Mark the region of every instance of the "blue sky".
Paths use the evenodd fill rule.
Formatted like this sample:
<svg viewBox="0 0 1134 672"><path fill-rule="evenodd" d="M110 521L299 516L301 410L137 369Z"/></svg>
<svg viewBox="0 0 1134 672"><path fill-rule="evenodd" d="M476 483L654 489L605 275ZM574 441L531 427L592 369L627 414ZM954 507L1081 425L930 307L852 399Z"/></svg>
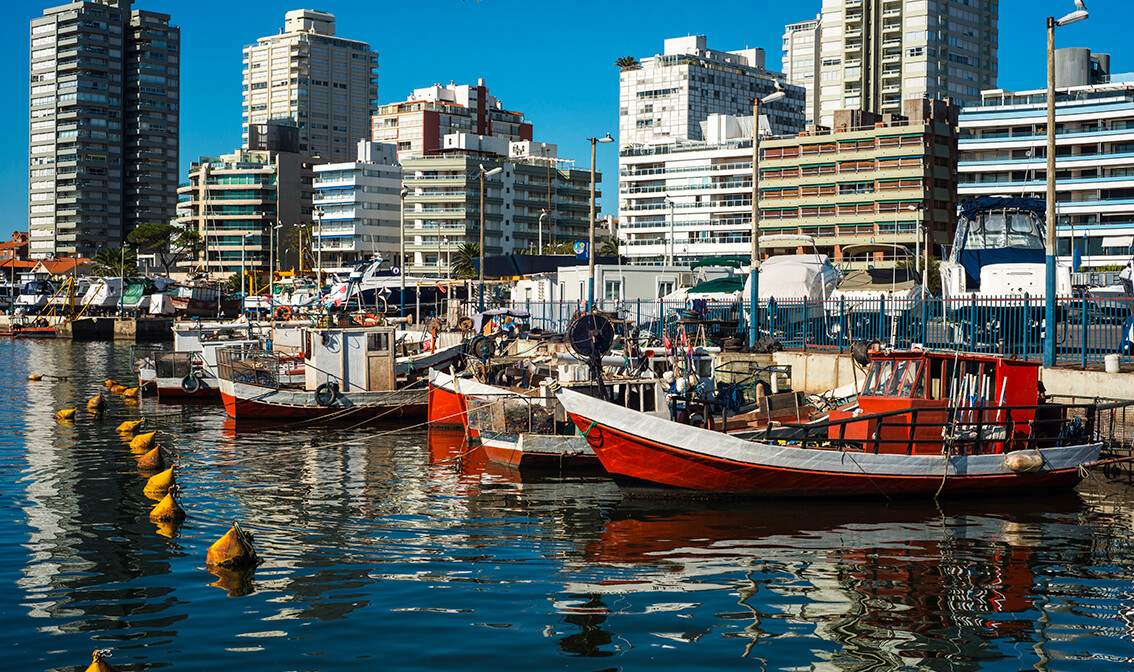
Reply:
<svg viewBox="0 0 1134 672"><path fill-rule="evenodd" d="M507 108L524 112L533 125L535 140L559 144L559 157L575 159L578 168L589 168L589 136L618 133L618 73L612 62L624 55L647 57L661 51L664 38L693 34L706 34L710 48L728 50L763 46L770 68L779 70L783 25L815 17L822 1L697 3L658 0L648 3L573 2L556 3L491 0L443 0L400 3L365 0L319 0L318 4L271 0L177 2L169 0L135 0L134 8L168 13L182 30L181 176L195 157L232 151L241 142L241 47L282 29L285 11L304 7L335 13L339 36L366 41L379 52L379 98L382 103L403 100L415 88L437 83L474 83L480 76ZM0 111L0 199L7 205L0 228L2 238L27 227L27 114L29 21L59 2L21 0L8 6L8 19L0 25L6 67L0 70L0 85L12 98ZM1045 86L1045 16L1060 16L1074 10L1073 0L1000 0L999 87L1020 90ZM1057 30L1057 47L1078 46L1111 54L1114 72L1134 71L1134 59L1120 46L1134 12L1125 0L1087 0L1092 19ZM607 177L601 204L603 213L616 213L616 145L598 145L598 167Z"/></svg>

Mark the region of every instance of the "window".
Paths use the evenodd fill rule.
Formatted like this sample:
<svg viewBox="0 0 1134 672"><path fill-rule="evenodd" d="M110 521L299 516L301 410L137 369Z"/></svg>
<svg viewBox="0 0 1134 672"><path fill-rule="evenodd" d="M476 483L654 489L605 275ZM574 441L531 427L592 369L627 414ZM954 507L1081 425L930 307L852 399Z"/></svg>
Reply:
<svg viewBox="0 0 1134 672"><path fill-rule="evenodd" d="M663 298L671 293L675 290L675 280L657 280L657 291L656 298Z"/></svg>
<svg viewBox="0 0 1134 672"><path fill-rule="evenodd" d="M622 283L620 279L618 280L606 280L604 283L604 299L611 300L620 300L621 298Z"/></svg>

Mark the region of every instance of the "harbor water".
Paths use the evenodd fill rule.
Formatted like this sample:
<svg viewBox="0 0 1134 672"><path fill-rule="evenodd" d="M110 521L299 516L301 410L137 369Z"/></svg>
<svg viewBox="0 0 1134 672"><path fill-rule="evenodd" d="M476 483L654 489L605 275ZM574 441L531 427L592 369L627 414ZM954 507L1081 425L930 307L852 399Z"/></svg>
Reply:
<svg viewBox="0 0 1134 672"><path fill-rule="evenodd" d="M113 650L108 662L121 670L650 670L1119 670L1134 662L1134 486L1097 475L1074 493L1045 497L932 502L740 502L630 499L605 477L521 473L490 464L456 432L368 425L319 428L304 423L234 426L219 404L165 404L110 395L103 420L91 420L82 409L108 379L130 381L129 348L119 344L16 340L0 342L0 428L0 600L0 641L8 661L18 670L83 670L95 649ZM116 425L143 416L177 469L187 519L177 527L150 523L144 476ZM252 534L262 562L253 572L209 571L205 552L235 521ZM54 421L56 410L78 407L73 425Z"/></svg>

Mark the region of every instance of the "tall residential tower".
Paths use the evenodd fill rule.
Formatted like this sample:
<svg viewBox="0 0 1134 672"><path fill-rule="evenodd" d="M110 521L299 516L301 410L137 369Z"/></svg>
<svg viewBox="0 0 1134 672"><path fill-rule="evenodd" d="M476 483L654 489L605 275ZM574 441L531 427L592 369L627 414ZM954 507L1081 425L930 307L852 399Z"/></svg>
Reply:
<svg viewBox="0 0 1134 672"><path fill-rule="evenodd" d="M279 34L260 38L255 45L244 47L243 144L248 148L249 124L291 124L299 129L299 152L317 155L324 161L345 162L354 157L358 140L370 139L370 119L377 106L378 88L377 72L378 56L367 43L335 36L335 17L329 13L311 10L294 10L286 13L284 30Z"/></svg>
<svg viewBox="0 0 1134 672"><path fill-rule="evenodd" d="M45 10L44 16L31 21L29 168L29 254L35 258L68 255L92 256L101 247L118 247L132 228L144 223L168 223L175 215L178 159L180 31L165 14L131 10L131 0L78 1Z"/></svg>

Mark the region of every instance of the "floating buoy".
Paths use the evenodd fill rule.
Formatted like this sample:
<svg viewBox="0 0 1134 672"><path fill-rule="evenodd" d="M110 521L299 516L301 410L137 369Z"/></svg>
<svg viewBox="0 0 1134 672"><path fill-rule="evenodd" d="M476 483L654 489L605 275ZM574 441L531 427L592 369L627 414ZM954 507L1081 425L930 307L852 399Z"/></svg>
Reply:
<svg viewBox="0 0 1134 672"><path fill-rule="evenodd" d="M136 435L130 442L130 448L132 451L141 452L148 451L153 444L156 431L152 431L145 433Z"/></svg>
<svg viewBox="0 0 1134 672"><path fill-rule="evenodd" d="M141 470L161 471L165 469L165 464L160 451L160 447L155 447L143 455L138 460L137 467Z"/></svg>
<svg viewBox="0 0 1134 672"><path fill-rule="evenodd" d="M42 380L43 376L43 374L30 374L27 376L27 380L32 381L37 381Z"/></svg>
<svg viewBox="0 0 1134 672"><path fill-rule="evenodd" d="M143 491L147 496L151 496L157 498L165 495L170 488L174 486L175 482L174 469L171 467L152 476L148 479Z"/></svg>
<svg viewBox="0 0 1134 672"><path fill-rule="evenodd" d="M116 381L111 379L109 379L105 381L104 382L105 387L110 388L111 388L120 384Z"/></svg>
<svg viewBox="0 0 1134 672"><path fill-rule="evenodd" d="M111 656L111 651L107 649L94 651L92 655L92 663L87 667L85 672L117 672L117 668L115 668L105 661L104 659Z"/></svg>
<svg viewBox="0 0 1134 672"><path fill-rule="evenodd" d="M143 419L132 421L125 421L116 428L118 432L129 433L135 432L144 425L145 420Z"/></svg>
<svg viewBox="0 0 1134 672"><path fill-rule="evenodd" d="M109 391L114 394L121 394L127 389L126 386L116 383L110 387Z"/></svg>
<svg viewBox="0 0 1134 672"><path fill-rule="evenodd" d="M179 490L178 486L171 486L166 495L151 511L149 517L152 522L180 522L184 520L186 515L179 503L177 497Z"/></svg>
<svg viewBox="0 0 1134 672"><path fill-rule="evenodd" d="M140 389L139 387L134 387L126 389L122 392L122 396L126 398L134 398L138 397Z"/></svg>
<svg viewBox="0 0 1134 672"><path fill-rule="evenodd" d="M225 568L234 568L254 566L260 563L253 546L252 535L244 531L235 521L232 528L208 548L206 561L207 565Z"/></svg>
<svg viewBox="0 0 1134 672"><path fill-rule="evenodd" d="M65 409L57 412L54 416L56 420L61 421L66 421L73 420L75 416L76 409Z"/></svg>
<svg viewBox="0 0 1134 672"><path fill-rule="evenodd" d="M1023 473L1037 471L1041 470L1044 465L1044 459L1038 452L1030 453L1018 452L1014 451L1006 454L1004 458L1004 463L1006 467L1014 472Z"/></svg>
<svg viewBox="0 0 1134 672"><path fill-rule="evenodd" d="M100 393L87 402L87 409L91 411L100 411L104 409L106 405L106 401Z"/></svg>

